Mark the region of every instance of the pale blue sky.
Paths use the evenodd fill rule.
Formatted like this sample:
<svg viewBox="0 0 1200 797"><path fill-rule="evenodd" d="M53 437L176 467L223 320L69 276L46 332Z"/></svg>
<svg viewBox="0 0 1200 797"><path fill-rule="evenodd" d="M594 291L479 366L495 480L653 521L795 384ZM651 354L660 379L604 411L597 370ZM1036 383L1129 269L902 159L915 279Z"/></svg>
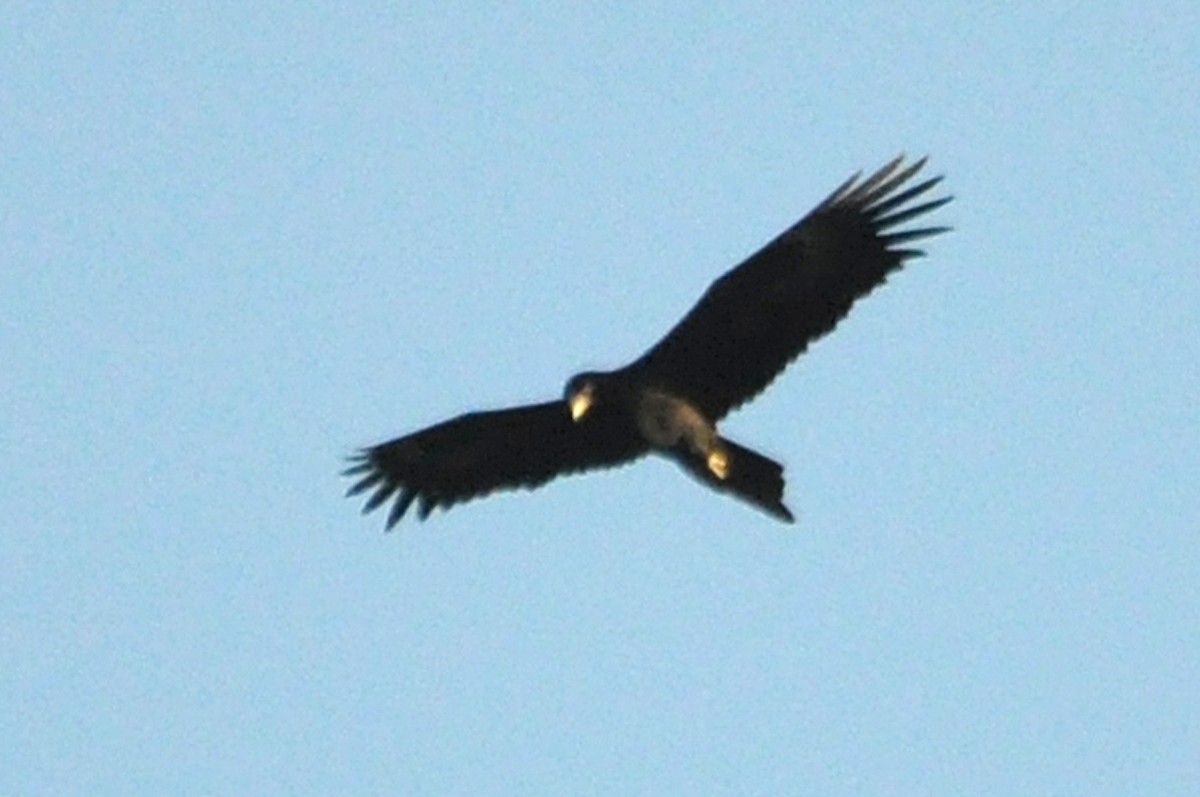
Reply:
<svg viewBox="0 0 1200 797"><path fill-rule="evenodd" d="M1200 794L1200 262L1200 34L1200 5L1175 2L667 3L615 11L593 4L315 4L7 3L0 16L0 451L8 467L0 486L0 794L15 795L473 794L1186 795ZM463 506L390 535L343 497L342 458L353 449L466 410L555 397L571 372L622 364L665 332L713 279L801 215L852 171L876 167L900 151L928 155L956 199L938 218L956 226L724 428L787 464L794 528L703 490L669 464L656 461Z"/></svg>

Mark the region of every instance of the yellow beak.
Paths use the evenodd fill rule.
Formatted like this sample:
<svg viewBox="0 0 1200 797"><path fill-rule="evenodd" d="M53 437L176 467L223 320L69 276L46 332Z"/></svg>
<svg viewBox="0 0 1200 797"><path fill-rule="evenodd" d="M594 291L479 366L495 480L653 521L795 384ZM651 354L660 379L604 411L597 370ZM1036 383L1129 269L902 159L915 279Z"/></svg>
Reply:
<svg viewBox="0 0 1200 797"><path fill-rule="evenodd" d="M572 421L578 422L585 416L592 406L592 395L590 390L583 390L570 397L569 405Z"/></svg>

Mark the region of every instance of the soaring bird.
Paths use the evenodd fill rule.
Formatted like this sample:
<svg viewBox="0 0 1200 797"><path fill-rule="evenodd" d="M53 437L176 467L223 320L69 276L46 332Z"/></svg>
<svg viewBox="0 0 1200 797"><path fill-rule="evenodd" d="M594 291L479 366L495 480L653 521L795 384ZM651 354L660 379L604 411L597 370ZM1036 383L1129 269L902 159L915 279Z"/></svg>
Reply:
<svg viewBox="0 0 1200 797"><path fill-rule="evenodd" d="M730 412L757 395L814 341L832 330L854 304L910 260L925 254L911 243L948 231L947 226L902 226L950 202L951 196L929 197L941 176L910 183L926 159L907 164L901 155L865 179L855 173L798 222L710 285L697 304L660 340L636 360L614 371L581 373L567 380L563 398L532 405L469 413L357 452L343 475L357 478L346 495L372 491L362 510L368 513L395 496L385 524L390 530L416 501L418 517L501 490L538 487L560 475L621 465L652 453L672 459L704 485L742 500L784 522L794 522L793 513L783 504L784 478L781 464L722 436L716 425Z"/></svg>

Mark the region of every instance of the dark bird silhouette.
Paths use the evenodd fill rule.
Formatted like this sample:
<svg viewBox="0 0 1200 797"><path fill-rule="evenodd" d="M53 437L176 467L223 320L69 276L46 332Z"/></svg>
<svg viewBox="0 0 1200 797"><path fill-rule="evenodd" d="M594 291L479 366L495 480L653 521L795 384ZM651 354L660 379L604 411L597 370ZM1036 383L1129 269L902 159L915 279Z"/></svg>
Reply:
<svg viewBox="0 0 1200 797"><path fill-rule="evenodd" d="M703 484L742 499L780 520L792 523L793 515L783 503L783 466L767 457L722 437L715 425L731 411L756 396L813 341L830 332L854 304L907 262L925 253L909 244L949 230L945 226L900 227L948 203L952 197L927 198L942 177L934 177L909 185L926 160L906 164L900 156L863 181L856 173L806 216L712 284L686 316L639 359L615 371L582 373L568 380L563 399L514 408L469 413L356 453L344 475L358 478L346 495L372 491L362 511L369 512L395 497L386 522L390 530L415 502L421 520L437 507L445 508L504 489L535 488L560 475L616 466L654 452L674 460Z"/></svg>

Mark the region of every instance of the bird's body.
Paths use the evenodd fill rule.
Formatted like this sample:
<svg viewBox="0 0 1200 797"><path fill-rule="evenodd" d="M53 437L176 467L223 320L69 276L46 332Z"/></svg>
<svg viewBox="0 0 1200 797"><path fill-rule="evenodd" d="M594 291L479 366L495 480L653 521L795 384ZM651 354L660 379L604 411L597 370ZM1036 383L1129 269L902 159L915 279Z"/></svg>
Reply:
<svg viewBox="0 0 1200 797"><path fill-rule="evenodd" d="M563 400L496 411L471 413L361 451L345 474L360 477L348 494L374 490L363 511L369 511L397 495L386 524L390 529L416 500L422 519L438 506L446 507L502 489L536 487L561 474L619 465L653 452L671 458L702 483L745 500L782 521L794 519L783 502L783 466L720 435L716 425L727 413L760 393L809 343L830 331L854 303L921 251L904 247L905 243L944 232L946 227L891 230L950 201L947 197L910 204L941 181L936 177L905 187L925 161L905 166L899 157L864 181L853 176L799 222L712 284L696 306L662 339L637 360L615 371L583 373L568 380Z"/></svg>

